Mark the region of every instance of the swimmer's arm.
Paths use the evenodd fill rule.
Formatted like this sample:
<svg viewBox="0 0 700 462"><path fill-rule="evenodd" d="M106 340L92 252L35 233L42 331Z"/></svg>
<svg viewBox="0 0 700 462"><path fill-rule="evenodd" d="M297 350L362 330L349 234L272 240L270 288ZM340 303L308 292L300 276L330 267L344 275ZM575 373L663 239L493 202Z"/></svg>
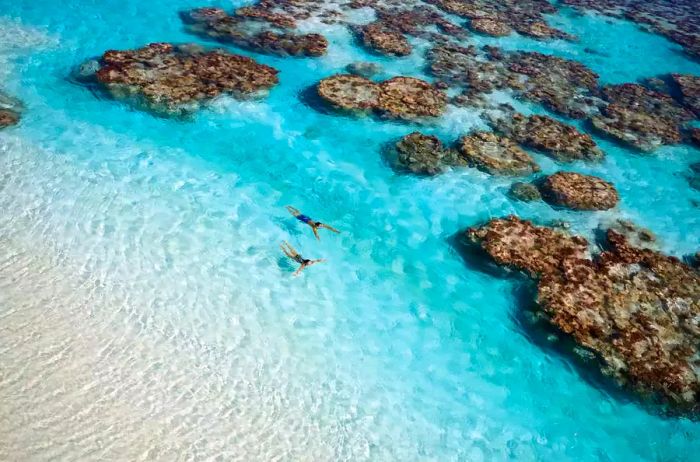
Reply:
<svg viewBox="0 0 700 462"><path fill-rule="evenodd" d="M318 231L318 227L320 226L312 226L312 228L313 232L317 239L318 240L320 240L320 237Z"/></svg>
<svg viewBox="0 0 700 462"><path fill-rule="evenodd" d="M300 215L300 211L297 209L293 207L288 205L289 206L286 206L287 209L290 213L291 214L296 217L299 215Z"/></svg>

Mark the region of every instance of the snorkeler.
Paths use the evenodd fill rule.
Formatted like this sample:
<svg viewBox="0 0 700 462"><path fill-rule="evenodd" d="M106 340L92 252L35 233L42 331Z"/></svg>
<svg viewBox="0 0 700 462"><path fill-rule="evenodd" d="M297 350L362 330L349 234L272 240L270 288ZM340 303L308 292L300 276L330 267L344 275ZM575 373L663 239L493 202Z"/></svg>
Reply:
<svg viewBox="0 0 700 462"><path fill-rule="evenodd" d="M321 262L325 261L325 259L321 259L313 260L306 259L302 256L289 244L284 240L280 247L286 256L293 260L297 262L301 265L294 273L293 275L296 276L303 270L307 267L315 264Z"/></svg>
<svg viewBox="0 0 700 462"><path fill-rule="evenodd" d="M316 238L320 240L320 237L318 233L318 229L322 228L327 229L338 234L339 232L338 230L324 223L312 220L311 218L303 214L297 209L291 206L286 206L287 210L296 218L300 221L310 226L311 227Z"/></svg>

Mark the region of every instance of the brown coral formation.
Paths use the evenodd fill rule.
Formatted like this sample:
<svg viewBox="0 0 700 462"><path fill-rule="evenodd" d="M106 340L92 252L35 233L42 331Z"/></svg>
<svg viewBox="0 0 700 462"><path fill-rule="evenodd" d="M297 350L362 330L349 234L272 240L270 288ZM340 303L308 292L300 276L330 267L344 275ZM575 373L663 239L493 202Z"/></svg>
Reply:
<svg viewBox="0 0 700 462"><path fill-rule="evenodd" d="M693 118L693 114L675 101L670 95L649 89L639 84L623 84L603 88L603 95L608 104L601 109L600 115L591 118L592 125L599 130L623 143L644 151L650 151L664 144L674 144L682 142L681 131L681 126Z"/></svg>
<svg viewBox="0 0 700 462"><path fill-rule="evenodd" d="M445 147L437 137L422 134L417 131L405 136L396 144L397 158L399 165L410 172L418 174L433 175L440 173L445 170L446 167L460 165L464 164L455 151Z"/></svg>
<svg viewBox="0 0 700 462"><path fill-rule="evenodd" d="M525 116L519 113L515 113L510 117L503 117L493 122L494 128L526 147L542 151L557 160L566 162L577 160L599 160L603 158L603 154L594 141L588 134L582 133L574 127L556 120L548 116L537 115Z"/></svg>
<svg viewBox="0 0 700 462"><path fill-rule="evenodd" d="M481 52L473 47L466 48L450 44L440 44L432 49L428 55L431 71L435 76L452 84L466 86L470 93L487 93L500 89L512 89L520 97L543 105L551 110L573 118L584 118L595 111L598 75L578 62L536 52L519 52L507 53L493 47L487 47Z"/></svg>
<svg viewBox="0 0 700 462"><path fill-rule="evenodd" d="M381 54L397 56L408 56L411 52L411 47L405 36L399 32L386 29L379 23L373 23L359 28L359 35L364 45L368 48Z"/></svg>
<svg viewBox="0 0 700 462"><path fill-rule="evenodd" d="M478 33L497 37L509 35L512 31L512 30L508 24L489 17L482 17L480 18L476 18L470 21L470 28Z"/></svg>
<svg viewBox="0 0 700 462"><path fill-rule="evenodd" d="M597 177L571 172L558 172L545 178L540 187L540 191L544 199L553 205L565 207L575 210L604 210L612 208L619 202L619 196L614 186L610 183Z"/></svg>
<svg viewBox="0 0 700 462"><path fill-rule="evenodd" d="M105 52L101 58L95 76L96 81L114 97L118 99L126 99L146 106L153 111L168 114L177 114L190 111L200 103L223 94L228 94L238 97L250 97L268 89L278 83L277 72L274 68L260 64L250 58L227 53L221 50L207 51L195 46L177 46L166 43L154 43L139 49L120 51L112 50Z"/></svg>
<svg viewBox="0 0 700 462"><path fill-rule="evenodd" d="M584 238L570 236L511 216L505 219L495 219L480 227L469 229L465 235L498 263L521 270L538 280L537 295L538 306L548 317L550 323L571 336L578 344L595 352L603 360L603 370L621 382L642 393L654 395L676 404L697 409L700 398L700 378L696 371L700 344L700 275L677 259L651 250L632 247L622 235L612 230L607 231L607 250L592 259L587 253L587 243Z"/></svg>
<svg viewBox="0 0 700 462"><path fill-rule="evenodd" d="M373 110L378 114L391 118L406 119L416 119L426 117L435 117L441 115L445 110L447 98L443 92L427 82L411 77L395 77L378 84L360 76L344 74L338 74L319 81L317 88L318 95L325 101L335 108L351 111L367 112Z"/></svg>
<svg viewBox="0 0 700 462"><path fill-rule="evenodd" d="M409 119L424 117L436 117L442 114L446 108L447 98L445 93L426 82L417 78L399 76L385 81L380 84L381 91L379 97L378 109L382 114L392 118Z"/></svg>
<svg viewBox="0 0 700 462"><path fill-rule="evenodd" d="M4 93L5 92L0 91L0 129L15 125L19 123L21 117L22 105L21 101Z"/></svg>
<svg viewBox="0 0 700 462"><path fill-rule="evenodd" d="M316 57L325 54L328 46L328 41L324 36L315 33L307 34L299 34L292 32L295 27L294 18L287 15L272 12L260 7L245 7L235 11L235 15L227 15L224 10L217 8L200 8L185 12L181 15L189 32L225 43L231 43L237 46L259 52L288 56L307 56Z"/></svg>
<svg viewBox="0 0 700 462"><path fill-rule="evenodd" d="M460 152L469 165L491 174L516 175L526 175L539 171L539 167L529 155L508 138L501 137L490 132L478 132L461 138L458 143Z"/></svg>
<svg viewBox="0 0 700 462"><path fill-rule="evenodd" d="M467 2L458 0L425 0L428 2L449 13L461 16L470 19L471 21L488 20L499 25L490 26L491 29L511 28L522 34L538 39L550 39L554 38L573 39L569 35L548 25L543 15L556 12L556 8L549 2L545 0L476 0Z"/></svg>

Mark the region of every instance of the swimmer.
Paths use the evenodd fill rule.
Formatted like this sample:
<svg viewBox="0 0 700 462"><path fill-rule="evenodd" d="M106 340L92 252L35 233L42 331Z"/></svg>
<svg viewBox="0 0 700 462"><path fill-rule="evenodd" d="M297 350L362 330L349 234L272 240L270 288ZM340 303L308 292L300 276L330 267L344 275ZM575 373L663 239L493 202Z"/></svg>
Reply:
<svg viewBox="0 0 700 462"><path fill-rule="evenodd" d="M321 228L326 229L339 234L338 230L326 224L313 220L309 217L303 214L297 209L291 206L286 206L287 210L296 218L300 221L308 225L312 228L314 234L319 241L320 237L317 230Z"/></svg>
<svg viewBox="0 0 700 462"><path fill-rule="evenodd" d="M307 267L321 262L325 261L325 259L321 259L313 260L306 259L302 256L289 244L284 240L280 246L286 256L295 261L301 265L295 272L293 275L296 276L303 270Z"/></svg>

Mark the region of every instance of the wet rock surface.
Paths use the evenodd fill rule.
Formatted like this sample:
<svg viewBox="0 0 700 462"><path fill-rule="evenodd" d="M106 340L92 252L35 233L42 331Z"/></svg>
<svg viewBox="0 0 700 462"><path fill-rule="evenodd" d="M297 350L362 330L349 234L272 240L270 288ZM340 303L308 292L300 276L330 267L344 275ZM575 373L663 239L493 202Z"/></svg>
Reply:
<svg viewBox="0 0 700 462"><path fill-rule="evenodd" d="M650 151L664 144L674 144L682 142L681 126L694 117L690 111L679 104L668 94L647 88L638 84L623 84L604 87L602 93L607 105L601 108L600 115L591 118L592 125L598 130L632 147L645 151Z"/></svg>
<svg viewBox="0 0 700 462"><path fill-rule="evenodd" d="M474 32L497 37L509 35L512 31L511 27L506 23L497 20L493 18L484 17L482 18L475 18L470 21L470 27Z"/></svg>
<svg viewBox="0 0 700 462"><path fill-rule="evenodd" d="M329 43L325 37L317 33L299 34L294 32L295 22L293 17L286 15L269 11L263 8L244 7L237 10L234 15L228 15L224 10L217 8L199 8L180 14L186 25L188 32L225 43L229 43L258 52L287 56L307 56L316 57L325 54Z"/></svg>
<svg viewBox="0 0 700 462"><path fill-rule="evenodd" d="M401 168L416 174L433 175L443 172L447 167L461 165L465 165L464 161L460 159L455 150L446 148L438 138L434 136L425 135L418 132L414 132L402 138L396 145L397 157L398 164Z"/></svg>
<svg viewBox="0 0 700 462"><path fill-rule="evenodd" d="M119 51L114 50L106 51L99 60L99 68L94 75L94 81L116 99L126 100L159 113L170 115L186 113L195 109L202 103L223 94L228 94L239 98L256 97L278 83L277 72L273 67L260 64L250 58L232 54L220 50L208 51L194 45L176 45L165 43L154 43L139 49Z"/></svg>
<svg viewBox="0 0 700 462"><path fill-rule="evenodd" d="M458 145L460 153L469 165L491 174L512 175L527 175L540 170L531 156L524 151L508 138L502 137L490 132L479 132L460 138Z"/></svg>
<svg viewBox="0 0 700 462"><path fill-rule="evenodd" d="M545 178L539 187L542 197L548 202L553 205L565 207L575 210L606 210L614 207L619 202L619 195L612 184L598 177L571 172L558 172Z"/></svg>
<svg viewBox="0 0 700 462"><path fill-rule="evenodd" d="M355 62L347 65L346 67L346 71L351 74L356 75L367 78L370 78L382 72L382 67L376 63L368 62Z"/></svg>
<svg viewBox="0 0 700 462"><path fill-rule="evenodd" d="M377 83L356 75L340 74L321 80L317 87L318 95L333 107L345 110L365 112L373 111L378 114L390 118L413 120L428 117L436 117L442 114L446 108L447 100L446 94L427 82L411 77L397 77Z"/></svg>
<svg viewBox="0 0 700 462"><path fill-rule="evenodd" d="M650 230L641 227L629 220L623 219L616 219L606 225L599 230L604 233L608 228L623 236L629 243L631 245L638 248L647 248L652 249L656 247L657 241L656 236Z"/></svg>
<svg viewBox="0 0 700 462"><path fill-rule="evenodd" d="M537 115L527 116L517 113L492 120L492 124L496 130L500 132L526 147L542 151L554 159L565 162L579 160L597 161L604 157L603 153L597 146L594 140L587 134L581 132L574 127L547 116Z"/></svg>
<svg viewBox="0 0 700 462"><path fill-rule="evenodd" d="M466 237L497 263L523 271L537 280L537 304L551 324L572 337L576 343L595 353L602 361L603 371L637 391L684 407L697 409L700 398L700 378L695 370L700 346L700 274L679 260L648 249L633 247L623 235L613 230L606 232L606 250L592 258L587 251L588 245L585 239L568 235L512 216L504 219L494 219L482 226L467 230Z"/></svg>

